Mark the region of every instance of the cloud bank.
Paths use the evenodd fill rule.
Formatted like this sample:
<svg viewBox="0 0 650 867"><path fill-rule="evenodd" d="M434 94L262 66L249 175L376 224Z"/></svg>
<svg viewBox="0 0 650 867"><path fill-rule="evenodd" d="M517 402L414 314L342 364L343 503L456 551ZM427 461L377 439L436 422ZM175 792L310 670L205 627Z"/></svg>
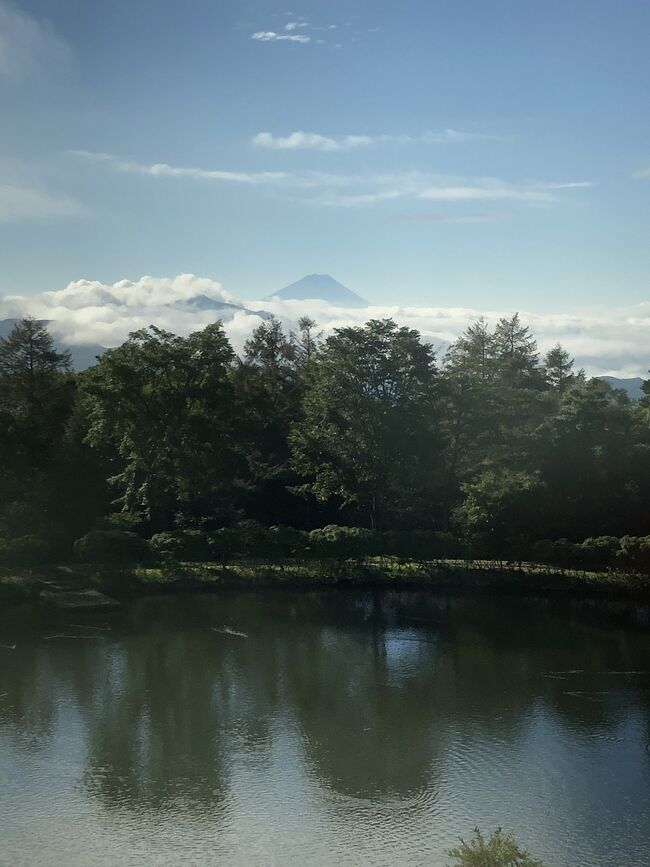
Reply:
<svg viewBox="0 0 650 867"><path fill-rule="evenodd" d="M187 302L200 295L217 302L245 305L248 310L224 311L225 328L236 350L240 351L252 330L263 321L258 312L272 313L289 327L294 327L300 316L310 315L328 335L336 327L364 324L368 319L390 317L400 324L416 329L441 352L473 321L483 314L492 325L502 316L511 316L514 310L495 310L458 307L379 305L358 309L337 308L323 301L298 301L275 299L268 301L240 302L213 279L182 274L171 278L143 277L136 281L124 280L111 284L88 280L77 280L63 288L32 297L10 296L0 300L0 318L28 315L53 321L52 330L66 344L97 343L106 346L119 345L131 331L153 324L176 333L185 334L204 327L220 316L218 310L194 309ZM650 302L631 307L603 309L584 313L540 314L520 309L521 319L531 326L543 354L559 341L574 355L578 366L584 366L590 375L643 376L650 366Z"/></svg>

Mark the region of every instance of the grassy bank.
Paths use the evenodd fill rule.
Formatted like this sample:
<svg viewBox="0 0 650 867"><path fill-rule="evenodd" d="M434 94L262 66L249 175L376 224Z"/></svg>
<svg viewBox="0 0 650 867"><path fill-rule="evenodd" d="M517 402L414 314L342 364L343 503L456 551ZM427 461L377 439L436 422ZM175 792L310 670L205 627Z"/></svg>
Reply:
<svg viewBox="0 0 650 867"><path fill-rule="evenodd" d="M582 595L621 595L650 599L650 577L620 572L593 572L575 569L561 570L538 564L514 564L497 561L444 560L429 562L377 557L359 561L322 560L269 562L249 561L223 563L207 562L184 562L161 565L118 566L109 564L98 566L79 564L69 567L50 567L0 574L0 603L17 602L37 597L46 586L41 582L73 581L84 587L98 589L118 597L125 597L156 592L197 592L229 588L251 588L289 586L307 588L383 587L390 588L428 587L446 591L496 590L527 593L572 593Z"/></svg>
<svg viewBox="0 0 650 867"><path fill-rule="evenodd" d="M541 565L527 564L516 566L488 561L468 562L451 560L428 563L392 558L374 558L363 562L312 561L275 563L243 562L225 564L211 563L189 563L152 567L138 567L129 574L142 588L245 586L262 586L285 585L331 587L360 586L382 586L394 588L420 586L444 589L481 589L500 588L525 591L564 591L604 593L634 593L650 595L650 577L615 572L588 572L576 570L558 571Z"/></svg>

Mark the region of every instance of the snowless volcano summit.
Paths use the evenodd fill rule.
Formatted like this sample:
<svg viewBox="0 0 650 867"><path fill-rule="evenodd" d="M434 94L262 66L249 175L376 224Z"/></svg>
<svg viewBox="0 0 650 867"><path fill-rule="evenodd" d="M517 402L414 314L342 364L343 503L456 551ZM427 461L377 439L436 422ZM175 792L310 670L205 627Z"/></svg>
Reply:
<svg viewBox="0 0 650 867"><path fill-rule="evenodd" d="M270 300L275 297L287 300L323 300L336 307L360 308L369 306L367 301L343 285L328 274L310 274L269 296L265 300Z"/></svg>

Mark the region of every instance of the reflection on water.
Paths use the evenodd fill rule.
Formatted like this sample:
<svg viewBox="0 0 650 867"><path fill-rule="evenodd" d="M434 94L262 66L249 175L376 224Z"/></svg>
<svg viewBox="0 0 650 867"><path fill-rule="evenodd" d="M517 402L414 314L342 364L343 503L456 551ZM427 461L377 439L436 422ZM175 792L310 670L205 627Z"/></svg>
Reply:
<svg viewBox="0 0 650 867"><path fill-rule="evenodd" d="M613 604L499 597L447 598L424 593L275 592L139 600L110 615L55 615L27 609L0 613L0 644L16 644L16 650L0 649L0 865L271 864L445 864L445 851L476 824L488 829L503 823L550 865L650 865L650 637L646 612Z"/></svg>

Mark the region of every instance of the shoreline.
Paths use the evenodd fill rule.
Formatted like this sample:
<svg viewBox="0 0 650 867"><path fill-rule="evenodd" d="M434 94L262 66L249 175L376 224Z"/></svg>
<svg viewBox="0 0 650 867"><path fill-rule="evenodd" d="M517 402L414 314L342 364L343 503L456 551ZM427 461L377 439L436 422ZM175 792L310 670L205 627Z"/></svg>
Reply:
<svg viewBox="0 0 650 867"><path fill-rule="evenodd" d="M591 572L579 570L559 570L538 564L517 564L489 561L434 561L425 563L394 558L375 558L367 561L302 561L282 562L242 561L225 564L210 562L182 562L174 564L121 566L113 564L90 565L80 564L24 569L0 569L0 604L17 604L21 602L50 603L60 584L69 587L71 583L81 592L98 591L120 600L157 593L190 593L213 592L223 589L271 589L278 588L343 590L347 588L406 589L426 588L447 593L491 591L527 595L568 595L586 598L616 597L650 602L650 576L617 572Z"/></svg>

